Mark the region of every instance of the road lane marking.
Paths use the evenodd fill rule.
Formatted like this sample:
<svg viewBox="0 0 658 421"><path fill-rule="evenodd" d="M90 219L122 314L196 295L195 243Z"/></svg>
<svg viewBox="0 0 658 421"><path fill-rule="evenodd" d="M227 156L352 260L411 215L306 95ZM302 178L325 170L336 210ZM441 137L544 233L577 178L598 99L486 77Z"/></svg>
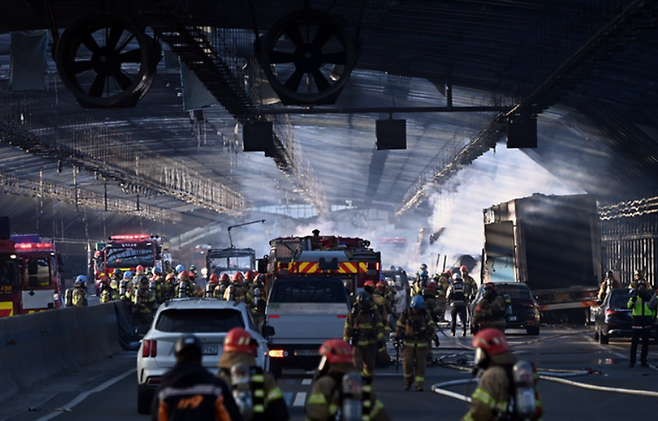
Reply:
<svg viewBox="0 0 658 421"><path fill-rule="evenodd" d="M302 385L311 385L312 381L312 379L303 379L302 381Z"/></svg>
<svg viewBox="0 0 658 421"><path fill-rule="evenodd" d="M69 409L84 401L90 394L102 391L106 389L115 383L132 374L136 373L136 368L132 368L126 372L115 377L111 379L91 390L82 393L66 404L61 407L65 410ZM37 419L36 421L46 421L51 419L61 414L66 411L56 411Z"/></svg>
<svg viewBox="0 0 658 421"><path fill-rule="evenodd" d="M293 403L293 406L304 406L304 405L306 398L306 392L298 392Z"/></svg>

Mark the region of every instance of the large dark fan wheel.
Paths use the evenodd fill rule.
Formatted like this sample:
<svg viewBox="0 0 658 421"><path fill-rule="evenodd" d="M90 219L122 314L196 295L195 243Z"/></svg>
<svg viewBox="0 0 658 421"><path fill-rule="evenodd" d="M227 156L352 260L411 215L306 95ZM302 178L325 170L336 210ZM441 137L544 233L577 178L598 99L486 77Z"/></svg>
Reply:
<svg viewBox="0 0 658 421"><path fill-rule="evenodd" d="M94 13L80 18L67 27L61 36L56 48L56 63L62 83L74 94L81 106L88 108L114 108L131 107L147 93L153 83L156 67L161 57L160 44L147 35L129 20L121 16L110 13Z"/></svg>
<svg viewBox="0 0 658 421"><path fill-rule="evenodd" d="M348 34L339 22L329 14L311 9L305 9L290 13L277 21L262 39L256 45L257 54L260 54L260 62L271 85L285 105L314 105L334 103L346 83L356 60L355 47Z"/></svg>

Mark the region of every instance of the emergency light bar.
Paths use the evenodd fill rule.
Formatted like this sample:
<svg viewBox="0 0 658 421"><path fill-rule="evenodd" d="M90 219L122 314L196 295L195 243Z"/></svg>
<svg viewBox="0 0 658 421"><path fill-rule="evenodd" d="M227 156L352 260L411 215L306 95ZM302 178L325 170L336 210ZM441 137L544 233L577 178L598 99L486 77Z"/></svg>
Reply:
<svg viewBox="0 0 658 421"><path fill-rule="evenodd" d="M14 246L18 250L42 250L46 251L46 250L50 251L54 250L54 245L51 243L19 243Z"/></svg>
<svg viewBox="0 0 658 421"><path fill-rule="evenodd" d="M114 235L110 237L110 240L143 240L150 239L152 235L146 234L140 234L136 235Z"/></svg>

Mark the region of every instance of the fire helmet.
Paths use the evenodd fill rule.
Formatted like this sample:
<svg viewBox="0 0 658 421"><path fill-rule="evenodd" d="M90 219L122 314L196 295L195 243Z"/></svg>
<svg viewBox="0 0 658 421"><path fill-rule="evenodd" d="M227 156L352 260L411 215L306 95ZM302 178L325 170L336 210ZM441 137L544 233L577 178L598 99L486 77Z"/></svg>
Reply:
<svg viewBox="0 0 658 421"><path fill-rule="evenodd" d="M460 268L461 273L462 272L466 272L468 273L469 271L466 265L462 265Z"/></svg>
<svg viewBox="0 0 658 421"><path fill-rule="evenodd" d="M376 289L382 291L386 290L387 286L388 286L386 282L387 281L381 280L379 281L378 281L376 285Z"/></svg>
<svg viewBox="0 0 658 421"><path fill-rule="evenodd" d="M423 297L419 295L415 295L411 300L410 307L412 309L420 310L424 310L425 308L425 301Z"/></svg>
<svg viewBox="0 0 658 421"><path fill-rule="evenodd" d="M224 341L224 352L240 352L249 354L255 356L257 355L257 343L248 331L241 327L237 327L232 329L228 332Z"/></svg>
<svg viewBox="0 0 658 421"><path fill-rule="evenodd" d="M235 282L242 281L244 278L244 274L243 276L242 272L236 272L233 277L233 281Z"/></svg>
<svg viewBox="0 0 658 421"><path fill-rule="evenodd" d="M213 273L210 277L209 280L210 283L215 283L219 282L219 277L218 275Z"/></svg>
<svg viewBox="0 0 658 421"><path fill-rule="evenodd" d="M345 363L352 364L352 348L347 342L341 339L330 339L322 344L319 350L320 355L326 358L329 363Z"/></svg>
<svg viewBox="0 0 658 421"><path fill-rule="evenodd" d="M476 348L482 348L490 356L494 356L510 350L504 333L497 329L493 328L486 328L477 333L473 338L472 342L472 346Z"/></svg>

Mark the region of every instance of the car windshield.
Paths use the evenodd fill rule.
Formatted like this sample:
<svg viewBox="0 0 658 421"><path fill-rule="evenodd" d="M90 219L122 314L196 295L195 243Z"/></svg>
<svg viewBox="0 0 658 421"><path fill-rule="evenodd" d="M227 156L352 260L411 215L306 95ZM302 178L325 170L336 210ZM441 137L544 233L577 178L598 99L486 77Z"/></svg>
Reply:
<svg viewBox="0 0 658 421"><path fill-rule="evenodd" d="M523 284L496 284L496 292L500 295L509 295L511 299L516 300L525 300L532 301L533 299L532 295L529 288ZM479 295L482 296L482 290Z"/></svg>
<svg viewBox="0 0 658 421"><path fill-rule="evenodd" d="M310 277L302 278L280 279L276 281L270 298L270 302L279 303L287 303L291 302L304 303L347 303L346 291L343 283L339 279L331 278Z"/></svg>
<svg viewBox="0 0 658 421"><path fill-rule="evenodd" d="M129 248L113 247L111 248L107 248L106 253L106 266L109 268L116 268L135 267L139 265L148 266L154 266L154 261L153 248Z"/></svg>
<svg viewBox="0 0 658 421"><path fill-rule="evenodd" d="M235 327L244 327L243 317L239 311L232 309L169 309L161 312L156 322L155 329L164 332L189 333L221 333L226 332Z"/></svg>

